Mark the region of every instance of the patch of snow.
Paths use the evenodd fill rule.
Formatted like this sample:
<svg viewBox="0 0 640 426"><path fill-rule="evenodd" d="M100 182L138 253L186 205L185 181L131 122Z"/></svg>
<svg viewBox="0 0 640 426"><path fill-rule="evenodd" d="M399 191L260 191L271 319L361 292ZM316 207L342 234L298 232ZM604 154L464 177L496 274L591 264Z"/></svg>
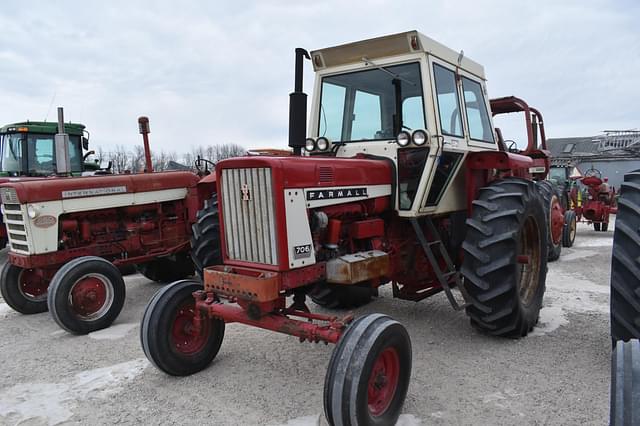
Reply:
<svg viewBox="0 0 640 426"><path fill-rule="evenodd" d="M568 248L563 248L559 261L573 261L584 258L594 256L601 253L595 251L589 250L581 250L579 251Z"/></svg>
<svg viewBox="0 0 640 426"><path fill-rule="evenodd" d="M17 313L8 305L6 303L0 302L0 318L6 318L15 314Z"/></svg>
<svg viewBox="0 0 640 426"><path fill-rule="evenodd" d="M127 333L139 325L136 323L125 323L121 324L113 325L105 329L104 329L89 333L87 337L98 340L110 340L119 339L125 337Z"/></svg>
<svg viewBox="0 0 640 426"><path fill-rule="evenodd" d="M396 426L418 426L422 425L422 420L418 418L411 414L401 414L396 424Z"/></svg>
<svg viewBox="0 0 640 426"><path fill-rule="evenodd" d="M141 373L149 364L146 359L143 358L107 367L81 372L71 378L58 383L33 383L19 384L0 391L0 419L10 424L17 424L25 422L35 422L55 425L66 421L71 418L73 414L72 410L76 403L91 398L105 398L120 391L124 382L132 380Z"/></svg>
<svg viewBox="0 0 640 426"><path fill-rule="evenodd" d="M594 312L609 315L609 301L608 296L610 291L608 283L604 284L596 284L577 275L568 274L555 271L547 275L547 286L544 298L543 308L541 310L539 323L529 336L541 336L549 333L569 323L568 313L581 313Z"/></svg>

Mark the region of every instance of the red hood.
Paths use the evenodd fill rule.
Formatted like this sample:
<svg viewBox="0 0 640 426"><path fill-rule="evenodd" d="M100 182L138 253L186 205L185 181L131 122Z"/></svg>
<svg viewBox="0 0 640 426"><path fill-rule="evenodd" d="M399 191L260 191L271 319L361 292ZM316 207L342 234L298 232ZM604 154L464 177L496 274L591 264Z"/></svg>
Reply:
<svg viewBox="0 0 640 426"><path fill-rule="evenodd" d="M280 157L247 157L230 158L217 163L216 170L219 181L222 169L241 168L254 168L258 167L271 168L274 178L281 182L284 188L298 188L344 186L392 184L393 180L393 166L391 162L383 159L355 158L302 157L298 156Z"/></svg>
<svg viewBox="0 0 640 426"><path fill-rule="evenodd" d="M194 186L199 180L198 176L191 172L177 171L156 173L121 175L109 175L78 177L46 178L9 178L0 180L0 187L11 187L15 189L21 203L59 200L63 198L62 191L68 191L99 190L95 195L114 195L120 193L135 193L177 188L186 188ZM71 198L94 195L90 193L83 194L79 192L63 197Z"/></svg>

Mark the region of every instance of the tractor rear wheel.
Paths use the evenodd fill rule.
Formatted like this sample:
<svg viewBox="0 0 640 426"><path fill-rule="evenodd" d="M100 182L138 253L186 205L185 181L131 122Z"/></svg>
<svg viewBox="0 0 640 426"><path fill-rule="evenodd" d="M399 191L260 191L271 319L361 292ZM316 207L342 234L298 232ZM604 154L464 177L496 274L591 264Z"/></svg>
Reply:
<svg viewBox="0 0 640 426"><path fill-rule="evenodd" d="M410 379L412 358L410 337L403 325L389 317L379 314L370 314L359 318L350 324L338 342L332 354L325 379L324 392L324 411L329 424L349 426L364 425L394 425L400 414L407 392Z"/></svg>
<svg viewBox="0 0 640 426"><path fill-rule="evenodd" d="M312 301L318 305L328 309L347 309L354 308L365 305L371 301L374 291L370 285L347 285L318 283L309 294Z"/></svg>
<svg viewBox="0 0 640 426"><path fill-rule="evenodd" d="M571 210L566 210L564 217L564 224L562 236L562 243L564 247L572 247L574 243L577 231L577 220L575 211Z"/></svg>
<svg viewBox="0 0 640 426"><path fill-rule="evenodd" d="M618 341L612 353L611 371L610 410L610 425L615 426L637 425L640 424L640 341L633 339L627 342Z"/></svg>
<svg viewBox="0 0 640 426"><path fill-rule="evenodd" d="M202 329L198 333L194 328L194 321L196 314L193 292L202 289L201 283L194 280L182 280L164 287L155 294L147 306L143 315L140 338L143 350L148 359L159 369L168 374L176 376L184 376L193 374L206 368L213 360L217 354L223 341L225 327L224 320L204 318L201 324Z"/></svg>
<svg viewBox="0 0 640 426"><path fill-rule="evenodd" d="M516 178L506 178L481 189L477 200L473 201L473 214L467 221L467 235L463 244L464 258L461 270L464 277L464 282L471 304L466 310L473 324L480 329L494 335L516 338L525 336L537 323L544 293L547 269L547 234L545 215L541 198L533 182Z"/></svg>
<svg viewBox="0 0 640 426"><path fill-rule="evenodd" d="M175 281L186 278L194 273L194 267L191 258L185 253L179 253L170 257L158 258L151 261L136 265L137 271L150 280L158 282L162 282L166 283Z"/></svg>
<svg viewBox="0 0 640 426"><path fill-rule="evenodd" d="M199 276L202 277L203 269L209 266L221 264L222 260L220 241L219 212L218 208L217 195L214 193L210 200L205 200L204 208L198 211L196 217L197 221L192 226L191 249L191 257L195 266L195 269Z"/></svg>
<svg viewBox="0 0 640 426"><path fill-rule="evenodd" d="M0 274L0 293L7 304L16 311L23 314L33 314L47 311L47 291L49 284L35 269L24 269L7 262L4 265Z"/></svg>
<svg viewBox="0 0 640 426"><path fill-rule="evenodd" d="M611 269L611 304L610 308L611 316L611 333L613 341L640 338L640 197L640 171L625 175L621 188L613 242Z"/></svg>
<svg viewBox="0 0 640 426"><path fill-rule="evenodd" d="M560 257L562 245L562 233L564 225L564 217L563 208L561 204L561 195L556 185L549 181L543 180L536 183L538 190L542 197L548 232L548 261L555 261Z"/></svg>
<svg viewBox="0 0 640 426"><path fill-rule="evenodd" d="M110 262L100 257L86 256L70 261L57 271L51 282L48 294L48 307L54 319L59 326L71 333L78 334L85 334L108 327L112 324L122 309L125 299L125 283L117 267Z"/></svg>

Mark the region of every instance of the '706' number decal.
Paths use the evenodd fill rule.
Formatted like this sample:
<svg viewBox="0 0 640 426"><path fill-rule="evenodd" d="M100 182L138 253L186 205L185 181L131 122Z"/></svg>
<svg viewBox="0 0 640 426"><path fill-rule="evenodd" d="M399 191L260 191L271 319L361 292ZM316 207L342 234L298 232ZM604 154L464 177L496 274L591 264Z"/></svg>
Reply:
<svg viewBox="0 0 640 426"><path fill-rule="evenodd" d="M306 258L311 256L311 244L307 244L307 245L294 246L294 257L295 259Z"/></svg>

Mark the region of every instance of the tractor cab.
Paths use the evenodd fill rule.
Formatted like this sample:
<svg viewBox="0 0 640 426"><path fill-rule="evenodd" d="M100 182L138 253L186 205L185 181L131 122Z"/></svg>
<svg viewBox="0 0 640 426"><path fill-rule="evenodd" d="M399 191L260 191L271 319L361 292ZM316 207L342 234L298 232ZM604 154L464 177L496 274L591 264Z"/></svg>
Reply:
<svg viewBox="0 0 640 426"><path fill-rule="evenodd" d="M58 131L57 123L41 122L31 122L27 121L4 126L0 130L0 175L12 177L25 176L48 176L56 173L55 162L55 135ZM80 174L84 169L83 146L88 148L88 140L84 136L85 126L81 124L69 123L64 126L69 136L68 147L71 170L73 174Z"/></svg>
<svg viewBox="0 0 640 426"><path fill-rule="evenodd" d="M395 207L400 216L411 217L464 210L467 206L464 194L464 157L474 151L498 150L487 97L483 67L465 56L415 31L412 31L310 52L310 56L316 75L308 132L311 137L306 140L305 149L310 156L363 157L385 159L393 164L398 185Z"/></svg>

